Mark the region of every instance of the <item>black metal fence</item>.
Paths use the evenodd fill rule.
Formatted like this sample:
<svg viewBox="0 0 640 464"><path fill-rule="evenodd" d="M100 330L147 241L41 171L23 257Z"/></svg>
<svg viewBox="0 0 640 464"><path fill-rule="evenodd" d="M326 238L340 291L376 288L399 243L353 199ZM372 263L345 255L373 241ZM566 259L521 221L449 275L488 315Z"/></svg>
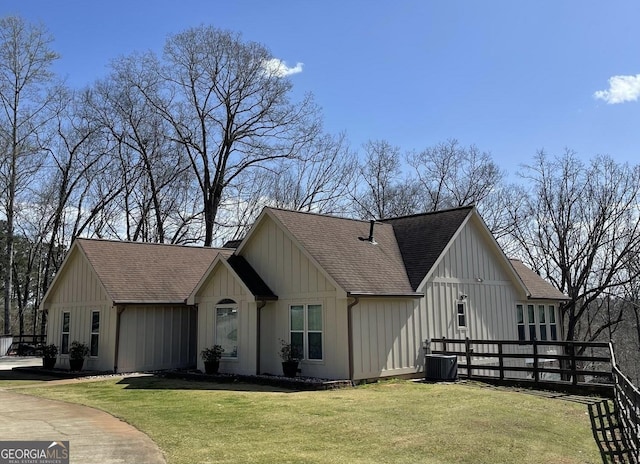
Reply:
<svg viewBox="0 0 640 464"><path fill-rule="evenodd" d="M614 385L614 399L620 427L622 433L622 437L632 463L636 464L640 463L640 391L620 370L616 362L613 346L610 344Z"/></svg>

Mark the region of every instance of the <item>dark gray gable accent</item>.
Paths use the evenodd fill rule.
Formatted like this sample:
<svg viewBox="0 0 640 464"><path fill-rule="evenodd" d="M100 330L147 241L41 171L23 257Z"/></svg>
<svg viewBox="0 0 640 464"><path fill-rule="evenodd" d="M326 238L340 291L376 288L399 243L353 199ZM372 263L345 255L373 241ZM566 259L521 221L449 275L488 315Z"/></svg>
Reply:
<svg viewBox="0 0 640 464"><path fill-rule="evenodd" d="M244 283L252 294L258 299L265 300L277 300L277 297L243 256L232 255L226 260L238 276Z"/></svg>
<svg viewBox="0 0 640 464"><path fill-rule="evenodd" d="M473 205L458 208L397 218L388 219L381 221L392 225L411 285L416 292L421 282L433 266L463 222L473 209Z"/></svg>

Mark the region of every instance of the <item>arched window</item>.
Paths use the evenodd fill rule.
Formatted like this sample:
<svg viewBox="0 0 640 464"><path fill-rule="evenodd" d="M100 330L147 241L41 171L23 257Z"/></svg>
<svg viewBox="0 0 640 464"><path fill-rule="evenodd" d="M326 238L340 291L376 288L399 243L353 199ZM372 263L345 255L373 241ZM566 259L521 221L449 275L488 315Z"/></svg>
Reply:
<svg viewBox="0 0 640 464"><path fill-rule="evenodd" d="M224 350L222 354L222 358L237 358L238 354L238 305L234 300L228 299L221 299L216 306L215 344L222 346Z"/></svg>

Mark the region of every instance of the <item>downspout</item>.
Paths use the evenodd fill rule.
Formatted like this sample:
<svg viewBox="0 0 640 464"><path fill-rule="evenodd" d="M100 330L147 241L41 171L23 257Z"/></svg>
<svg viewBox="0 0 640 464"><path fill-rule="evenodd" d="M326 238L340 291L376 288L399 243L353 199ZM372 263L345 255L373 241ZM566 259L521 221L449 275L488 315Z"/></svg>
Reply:
<svg viewBox="0 0 640 464"><path fill-rule="evenodd" d="M120 333L121 319L121 315L125 310L126 306L117 306L116 309L117 312L116 317L116 326L114 356L114 367L113 369L114 373L117 373L118 366L119 348Z"/></svg>
<svg viewBox="0 0 640 464"><path fill-rule="evenodd" d="M260 371L261 365L260 364L261 351L260 347L261 341L261 311L266 305L266 300L259 300L257 307L257 323L256 346L256 375L260 375Z"/></svg>
<svg viewBox="0 0 640 464"><path fill-rule="evenodd" d="M348 360L349 376L349 380L353 381L354 375L353 335L352 308L359 303L359 296L353 296L354 300L353 302L348 304L347 308L348 326L347 324L348 336Z"/></svg>

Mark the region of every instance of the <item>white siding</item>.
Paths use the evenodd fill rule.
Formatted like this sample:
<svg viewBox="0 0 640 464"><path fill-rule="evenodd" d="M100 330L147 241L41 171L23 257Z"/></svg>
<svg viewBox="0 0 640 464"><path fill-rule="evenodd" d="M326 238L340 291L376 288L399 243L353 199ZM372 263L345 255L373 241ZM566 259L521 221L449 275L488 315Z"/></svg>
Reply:
<svg viewBox="0 0 640 464"><path fill-rule="evenodd" d="M132 306L126 307L121 314L118 362L118 372L126 372L190 367L195 365L196 358L195 345L196 313L194 308L185 306Z"/></svg>
<svg viewBox="0 0 640 464"><path fill-rule="evenodd" d="M423 364L424 353L422 347L422 341L426 336L426 322L417 300L409 299L364 299L352 308L353 326L353 348L354 380L416 373Z"/></svg>

